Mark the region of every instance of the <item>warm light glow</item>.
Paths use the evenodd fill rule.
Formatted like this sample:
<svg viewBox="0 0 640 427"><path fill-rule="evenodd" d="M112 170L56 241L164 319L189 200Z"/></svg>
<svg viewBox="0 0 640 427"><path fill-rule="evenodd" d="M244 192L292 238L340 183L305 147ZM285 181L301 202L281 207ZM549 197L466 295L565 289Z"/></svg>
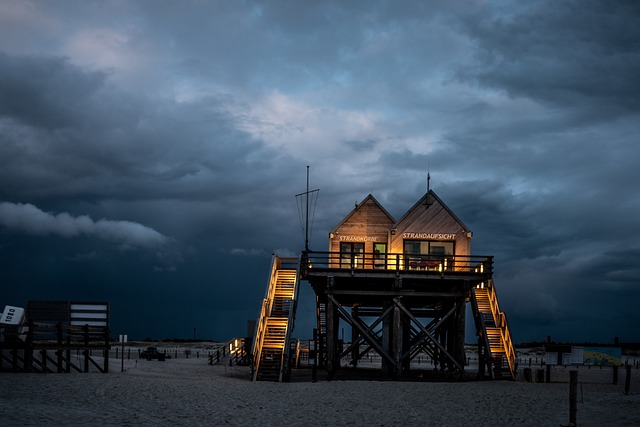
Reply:
<svg viewBox="0 0 640 427"><path fill-rule="evenodd" d="M231 352L233 349L233 343L230 343L229 346L229 351Z"/></svg>

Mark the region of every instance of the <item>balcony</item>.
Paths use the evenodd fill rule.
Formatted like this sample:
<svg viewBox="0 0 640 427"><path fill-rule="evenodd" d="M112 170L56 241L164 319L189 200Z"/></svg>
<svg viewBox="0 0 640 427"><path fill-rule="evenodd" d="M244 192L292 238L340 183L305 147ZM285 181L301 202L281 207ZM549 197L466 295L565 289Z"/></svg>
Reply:
<svg viewBox="0 0 640 427"><path fill-rule="evenodd" d="M301 276L329 274L334 275L359 275L376 276L401 275L433 277L432 276L459 278L470 275L475 277L482 276L490 277L493 269L493 256L441 255L428 254L374 253L356 252L358 253L320 252L309 251L302 254L301 261Z"/></svg>

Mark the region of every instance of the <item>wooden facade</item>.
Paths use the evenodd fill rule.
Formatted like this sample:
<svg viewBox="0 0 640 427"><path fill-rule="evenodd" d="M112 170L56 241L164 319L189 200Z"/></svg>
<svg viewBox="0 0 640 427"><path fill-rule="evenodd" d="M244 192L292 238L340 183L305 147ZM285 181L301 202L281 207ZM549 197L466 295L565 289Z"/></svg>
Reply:
<svg viewBox="0 0 640 427"><path fill-rule="evenodd" d="M329 235L329 251L341 253L375 253L376 247L382 244L386 247L389 240L391 230L395 221L391 216L378 202L372 195L369 195L359 204L355 208ZM346 261L351 267L351 261L356 263L353 267L376 268L376 261L358 266L357 263L363 261L362 257L354 256L345 257L342 264ZM333 267L339 267L341 263L335 262Z"/></svg>
<svg viewBox="0 0 640 427"><path fill-rule="evenodd" d="M397 221L370 194L329 233L329 252L304 251L301 263L301 278L308 281L315 292L317 305L318 362L327 369L330 379L337 374L342 359L348 356L354 369L370 351L380 355L384 377L397 378L410 374L412 360L422 353L430 357L438 371L463 374L465 363L464 345L466 304L474 295L474 289L482 287L491 281L493 257L471 255L471 232L433 191L429 191ZM348 346L340 337L340 321L346 322L352 331ZM478 310L476 328L482 328L481 314Z"/></svg>

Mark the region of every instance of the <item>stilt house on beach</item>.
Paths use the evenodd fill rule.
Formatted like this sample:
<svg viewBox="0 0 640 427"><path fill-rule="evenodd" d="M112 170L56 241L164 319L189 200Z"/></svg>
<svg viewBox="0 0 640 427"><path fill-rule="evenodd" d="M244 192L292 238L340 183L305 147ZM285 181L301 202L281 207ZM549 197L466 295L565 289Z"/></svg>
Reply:
<svg viewBox="0 0 640 427"><path fill-rule="evenodd" d="M373 351L381 357L383 377L395 379L411 375L412 361L420 355L428 355L439 372L464 375L466 359L464 345L467 302L471 304L478 342L479 375L495 378L513 378L515 374L515 356L505 315L500 311L493 281L493 257L471 255L472 233L432 190L428 190L397 222L373 196L369 195L360 203L330 232L327 252L304 250L297 266L287 271L292 283L307 280L316 295L317 329L314 351L319 368L327 370L330 379L341 369L341 361L348 359L353 369ZM292 300L285 305L293 308L292 313L285 310L291 322L287 327L284 317L280 316L278 353L254 352L254 366L274 361L273 371L286 372L289 364L287 328L291 329L295 315L295 291L291 291ZM273 346L273 339L267 339L278 328L268 326L270 316L265 316L256 333ZM351 339L340 338L340 319L351 328ZM263 312L272 312L271 306L283 306L276 298L270 302L266 298ZM277 294L278 270L272 267L273 295ZM261 379L256 367L253 378ZM278 379L271 375L262 379Z"/></svg>

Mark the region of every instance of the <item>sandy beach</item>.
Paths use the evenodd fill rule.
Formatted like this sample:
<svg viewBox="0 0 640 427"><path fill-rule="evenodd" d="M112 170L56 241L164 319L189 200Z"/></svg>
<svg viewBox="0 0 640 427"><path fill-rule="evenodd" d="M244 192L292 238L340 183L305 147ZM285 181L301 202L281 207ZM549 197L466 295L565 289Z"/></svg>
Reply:
<svg viewBox="0 0 640 427"><path fill-rule="evenodd" d="M550 384L524 382L521 374L518 381L413 382L403 381L327 381L321 373L317 382L311 382L308 369L294 370L291 383L250 382L249 367L207 364L207 357L172 358L163 362L142 360L125 360L124 372L120 372L120 360L111 360L111 373L29 374L0 373L0 404L1 424L6 426L45 425L59 426L76 425L249 425L272 426L292 425L419 426L477 425L484 426L565 426L569 420L569 368L554 367ZM611 368L578 368L578 426L640 425L640 370L632 368L631 394L624 395L625 369L621 369L618 385L611 384Z"/></svg>

